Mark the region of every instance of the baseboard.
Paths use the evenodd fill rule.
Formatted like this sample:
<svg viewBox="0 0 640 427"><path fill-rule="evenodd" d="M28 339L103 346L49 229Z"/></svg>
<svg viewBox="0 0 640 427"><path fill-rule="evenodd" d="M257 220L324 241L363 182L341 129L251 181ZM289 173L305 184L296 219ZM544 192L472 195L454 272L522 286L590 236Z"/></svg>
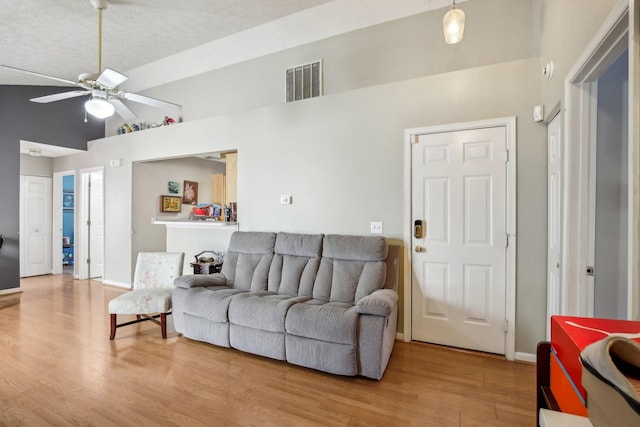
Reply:
<svg viewBox="0 0 640 427"><path fill-rule="evenodd" d="M403 341L404 341L404 334L401 332L397 332L396 335L396 340Z"/></svg>
<svg viewBox="0 0 640 427"><path fill-rule="evenodd" d="M21 296L23 292L20 288L10 288L12 289L0 290L0 308L11 306L19 303Z"/></svg>
<svg viewBox="0 0 640 427"><path fill-rule="evenodd" d="M130 290L131 288L131 284L127 283L118 282L106 279L103 279L102 284L116 287L128 289Z"/></svg>
<svg viewBox="0 0 640 427"><path fill-rule="evenodd" d="M515 352L515 360L519 361L523 361L527 362L536 363L536 356L535 354L519 352Z"/></svg>

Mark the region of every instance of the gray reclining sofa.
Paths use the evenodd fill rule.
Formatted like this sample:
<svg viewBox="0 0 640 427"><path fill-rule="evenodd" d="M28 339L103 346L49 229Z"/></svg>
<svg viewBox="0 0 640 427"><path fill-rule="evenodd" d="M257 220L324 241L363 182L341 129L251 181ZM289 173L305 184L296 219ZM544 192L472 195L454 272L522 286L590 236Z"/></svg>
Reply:
<svg viewBox="0 0 640 427"><path fill-rule="evenodd" d="M399 247L387 245L385 238L376 236L315 235L237 231L232 235L221 272L208 275L186 275L175 280L173 295L173 319L175 329L188 338L240 350L339 375L358 375L378 379L382 377L394 345L397 321L397 287Z"/></svg>

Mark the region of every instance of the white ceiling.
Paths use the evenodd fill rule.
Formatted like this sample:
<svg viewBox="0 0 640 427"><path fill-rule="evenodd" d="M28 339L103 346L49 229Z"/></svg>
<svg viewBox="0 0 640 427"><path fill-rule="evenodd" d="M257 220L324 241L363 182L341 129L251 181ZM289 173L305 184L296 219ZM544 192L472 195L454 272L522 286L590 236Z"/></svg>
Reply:
<svg viewBox="0 0 640 427"><path fill-rule="evenodd" d="M123 72L194 47L280 18L331 1L325 0L110 0L108 8L103 13L103 65ZM86 0L1 0L0 5L0 63L75 81L80 73L98 73L98 11ZM61 85L56 81L0 70L0 84L41 85Z"/></svg>
<svg viewBox="0 0 640 427"><path fill-rule="evenodd" d="M134 92L266 54L360 28L434 9L449 7L453 0L161 0L109 0L108 8L103 11L103 38L102 65L125 73L131 77L123 89ZM88 0L0 0L0 64L16 67L73 81L82 73L98 73L98 12ZM56 81L0 69L0 85L65 85Z"/></svg>

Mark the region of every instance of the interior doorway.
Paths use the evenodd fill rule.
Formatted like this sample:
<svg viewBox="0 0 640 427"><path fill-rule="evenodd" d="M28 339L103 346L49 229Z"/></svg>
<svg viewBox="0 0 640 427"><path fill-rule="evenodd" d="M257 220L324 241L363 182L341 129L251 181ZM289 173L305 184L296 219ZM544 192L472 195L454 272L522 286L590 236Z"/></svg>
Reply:
<svg viewBox="0 0 640 427"><path fill-rule="evenodd" d="M628 118L628 53L626 50L597 81L597 126L595 170L595 199L593 216L594 220L593 259L592 269L586 274L593 274L593 313L595 317L626 319L627 313L627 279L628 253L627 249L628 229Z"/></svg>
<svg viewBox="0 0 640 427"><path fill-rule="evenodd" d="M77 276L75 271L76 247L76 175L75 171L64 171L62 172L54 172L53 177L53 242L52 246L53 262L53 274L63 274Z"/></svg>
<svg viewBox="0 0 640 427"><path fill-rule="evenodd" d="M640 302L638 296L639 274L638 257L640 246L637 236L640 216L638 190L640 185L638 149L640 119L638 115L638 78L640 71L637 55L638 23L631 13L627 2L619 2L596 36L567 75L566 92L565 154L563 193L562 268L560 292L561 314L590 317L595 316L637 319ZM605 93L611 89L617 94Z"/></svg>

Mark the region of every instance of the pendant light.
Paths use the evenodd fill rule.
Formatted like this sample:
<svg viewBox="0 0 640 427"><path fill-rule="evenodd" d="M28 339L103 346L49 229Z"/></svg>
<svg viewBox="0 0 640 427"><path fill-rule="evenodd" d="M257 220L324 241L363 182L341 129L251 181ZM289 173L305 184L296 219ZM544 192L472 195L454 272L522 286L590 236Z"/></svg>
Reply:
<svg viewBox="0 0 640 427"><path fill-rule="evenodd" d="M452 8L446 13L443 19L443 30L446 44L454 44L460 42L463 37L465 21L465 13L461 10L456 8L455 0L453 0Z"/></svg>

